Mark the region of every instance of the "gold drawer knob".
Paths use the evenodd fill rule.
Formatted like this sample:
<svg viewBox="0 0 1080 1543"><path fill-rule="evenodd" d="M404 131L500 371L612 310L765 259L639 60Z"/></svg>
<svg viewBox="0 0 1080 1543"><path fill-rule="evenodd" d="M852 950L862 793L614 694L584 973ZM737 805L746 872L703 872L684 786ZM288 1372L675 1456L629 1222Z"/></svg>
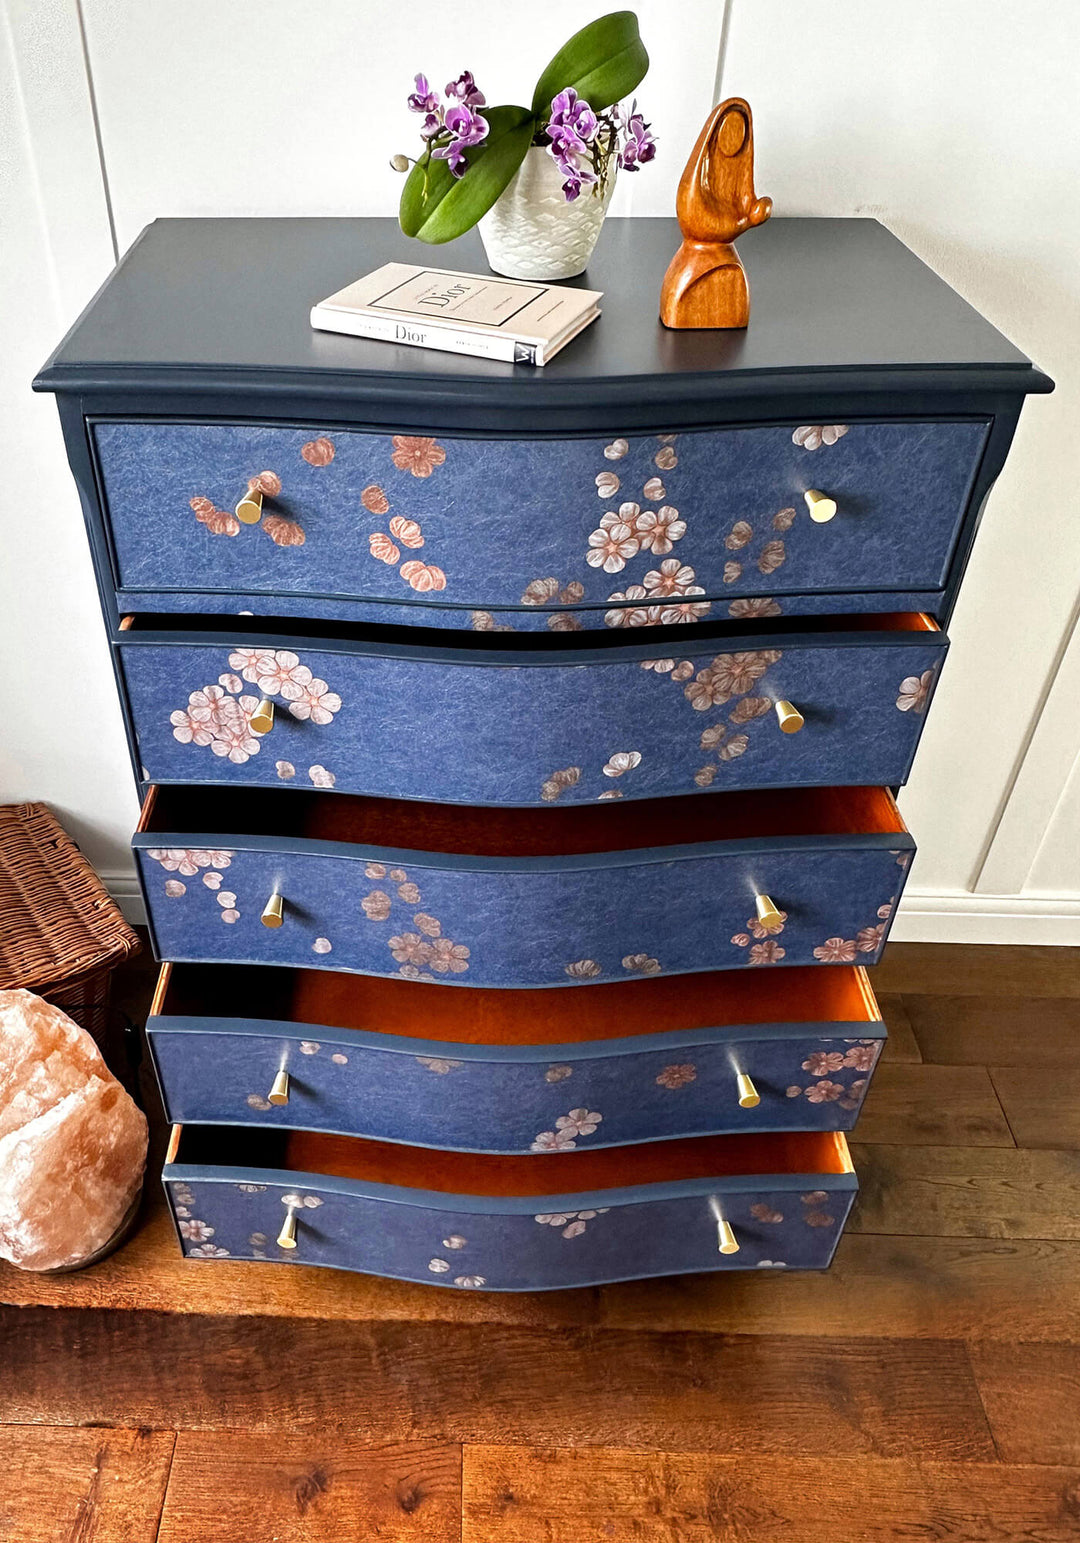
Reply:
<svg viewBox="0 0 1080 1543"><path fill-rule="evenodd" d="M804 717L792 703L786 700L779 700L773 705L781 731L786 734L795 734L804 726ZM253 730L255 726L253 718L252 723Z"/></svg>
<svg viewBox="0 0 1080 1543"><path fill-rule="evenodd" d="M729 1222L721 1216L717 1216L718 1252L723 1255L731 1255L737 1253L740 1247Z"/></svg>
<svg viewBox="0 0 1080 1543"><path fill-rule="evenodd" d="M741 1108L756 1108L760 1103L760 1097L752 1080L747 1074L739 1072L737 1076L738 1104Z"/></svg>
<svg viewBox="0 0 1080 1543"><path fill-rule="evenodd" d="M289 1076L286 1070L279 1070L275 1077L270 1091L267 1096L270 1103L277 1106L287 1105L289 1100Z"/></svg>
<svg viewBox="0 0 1080 1543"><path fill-rule="evenodd" d="M263 513L263 492L257 487L251 487L235 508L236 517L244 524L256 524L261 520Z"/></svg>
<svg viewBox="0 0 1080 1543"><path fill-rule="evenodd" d="M296 1236L297 1225L295 1207L290 1205L276 1241L278 1246L287 1250L293 1250L297 1247Z"/></svg>
<svg viewBox="0 0 1080 1543"><path fill-rule="evenodd" d="M258 704L249 721L249 725L253 733L259 737L270 732L274 723L274 701L268 698L262 698Z"/></svg>
<svg viewBox="0 0 1080 1543"><path fill-rule="evenodd" d="M755 899L755 907L758 920L763 928L767 931L779 931L783 928L784 919L779 910L770 897L765 894L756 894Z"/></svg>
<svg viewBox="0 0 1080 1543"><path fill-rule="evenodd" d="M803 494L811 519L817 523L826 523L832 520L837 512L837 504L832 498L817 489L809 489Z"/></svg>
<svg viewBox="0 0 1080 1543"><path fill-rule="evenodd" d="M279 892L275 891L269 898L261 914L262 925L275 930L283 925L283 898Z"/></svg>

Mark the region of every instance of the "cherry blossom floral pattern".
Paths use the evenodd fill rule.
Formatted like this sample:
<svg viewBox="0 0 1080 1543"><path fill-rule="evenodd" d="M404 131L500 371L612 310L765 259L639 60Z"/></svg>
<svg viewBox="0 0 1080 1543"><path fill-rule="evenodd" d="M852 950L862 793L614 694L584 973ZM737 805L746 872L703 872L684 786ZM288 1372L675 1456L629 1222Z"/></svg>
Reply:
<svg viewBox="0 0 1080 1543"><path fill-rule="evenodd" d="M581 980L594 978L602 974L602 967L597 961L590 958L586 958L571 963L565 966L565 973L573 979Z"/></svg>
<svg viewBox="0 0 1080 1543"><path fill-rule="evenodd" d="M446 460L446 451L434 438L399 435L392 436L392 462L397 469L410 472L413 477L425 479L430 477L436 468L444 464Z"/></svg>
<svg viewBox="0 0 1080 1543"><path fill-rule="evenodd" d="M641 765L642 757L640 751L615 751L602 765L600 774L609 781L596 795L599 800L622 797L621 790L612 788L610 782L621 778ZM556 801L566 790L579 784L583 775L583 768L579 766L570 766L555 771L542 782L540 796L542 801L550 803ZM600 786L594 781L593 786Z"/></svg>
<svg viewBox="0 0 1080 1543"><path fill-rule="evenodd" d="M736 934L731 938L731 943L737 947L749 950L745 960L748 965L757 966L779 963L786 955L786 950L775 941L776 937L783 932L787 917L787 912L779 911L775 921L763 922L756 916L749 918L746 924L747 930ZM766 940L753 942L754 938Z"/></svg>
<svg viewBox="0 0 1080 1543"><path fill-rule="evenodd" d="M288 706L290 713L301 721L308 719L320 724L330 723L342 704L340 696L330 691L326 682L315 677L311 669L292 651L257 647L236 649L229 654L229 664L241 673L243 680L255 685L263 697L281 696Z"/></svg>
<svg viewBox="0 0 1080 1543"><path fill-rule="evenodd" d="M158 863L168 872L176 872L190 878L202 870L203 885L213 893L220 909L219 914L224 922L233 923L239 919L235 894L221 889L223 875L217 870L227 868L236 854L231 851L200 849L146 849L146 857ZM180 879L165 881L164 890L169 898L179 898L187 893L187 887Z"/></svg>
<svg viewBox="0 0 1080 1543"><path fill-rule="evenodd" d="M820 1042L830 1048L811 1052L801 1063L801 1070L817 1080L808 1083L793 1083L786 1088L786 1096L791 1099L805 1097L809 1103L817 1105L831 1103L846 1111L857 1110L864 1096L883 1044L883 1040L864 1038L859 1040L844 1040L839 1042L844 1048L831 1048L838 1042L826 1039Z"/></svg>
<svg viewBox="0 0 1080 1543"><path fill-rule="evenodd" d="M189 504L197 520L212 535L235 537L241 533L241 522L234 512L216 507L212 500L201 495L190 497ZM302 527L295 521L266 509L253 528L260 528L277 545L283 547L298 547L304 545L306 538ZM261 493L264 497L277 498L282 492L282 479L273 471L264 471L248 478L248 494ZM301 455L318 444L329 445L332 459L333 447L329 441L317 441L311 446L304 446Z"/></svg>
<svg viewBox="0 0 1080 1543"><path fill-rule="evenodd" d="M261 698L282 697L292 717L322 725L329 724L342 705L341 698L291 651L243 648L232 651L227 658L232 670L221 673L217 682L189 693L187 706L170 714L173 736L179 743L211 748L212 753L240 766L260 752L260 740L251 727L251 719ZM290 762L278 762L276 771L284 779L295 774ZM244 680L256 686L260 695L242 694Z"/></svg>
<svg viewBox="0 0 1080 1543"><path fill-rule="evenodd" d="M576 1148L577 1138L594 1134L602 1120L602 1114L581 1107L569 1111L567 1115L559 1117L555 1122L555 1129L538 1133L531 1145L532 1152L552 1152L572 1150Z"/></svg>
<svg viewBox="0 0 1080 1543"><path fill-rule="evenodd" d="M623 969L632 974L638 974L648 976L660 973L662 968L660 962L655 958L643 952L624 956L621 962Z"/></svg>
<svg viewBox="0 0 1080 1543"><path fill-rule="evenodd" d="M588 538L586 564L614 576L639 558L664 559L659 568L650 568L636 581L608 596L612 608L604 614L608 627L633 627L687 623L702 619L712 609L692 567L668 556L687 533L687 521L670 499L670 483L654 471L673 471L679 463L673 434L658 436L659 447L652 457L653 470L647 471L640 485L640 497L625 497L618 506L607 509ZM595 489L601 499L613 500L618 493L631 493L629 468L618 473L606 468L595 475ZM602 452L607 462L624 461L632 449L628 439L616 438Z"/></svg>
<svg viewBox="0 0 1080 1543"><path fill-rule="evenodd" d="M537 1224L559 1229L563 1238L569 1240L582 1235L586 1231L587 1223L599 1216L609 1214L610 1208L598 1208L594 1210L586 1210L575 1212L537 1214L534 1218Z"/></svg>
<svg viewBox="0 0 1080 1543"><path fill-rule="evenodd" d="M749 1207L750 1215L756 1220L768 1225L774 1225L782 1223L784 1219L783 1213L778 1211L767 1202L755 1202Z"/></svg>
<svg viewBox="0 0 1080 1543"><path fill-rule="evenodd" d="M667 1066L656 1076L655 1081L657 1085L673 1090L687 1086L695 1080L697 1075L696 1067L691 1063L681 1063Z"/></svg>
<svg viewBox="0 0 1080 1543"><path fill-rule="evenodd" d="M879 906L877 912L878 922L857 930L855 938L849 939L839 936L830 937L812 951L816 960L824 964L849 964L855 962L857 954L877 954L882 947L888 920L892 913L893 905L891 901ZM908 854L897 854L898 860L906 858Z"/></svg>
<svg viewBox="0 0 1080 1543"><path fill-rule="evenodd" d="M364 867L367 878L394 886L395 894L391 895L388 888L374 888L360 900L361 909L369 922L384 923L391 920L394 913L408 915L410 924L388 938L387 945L399 967L398 973L408 979L432 982L439 976L463 974L469 969L470 948L443 935L442 922L428 911L413 909L422 903L421 887L409 879L405 869L388 869L380 862L370 862ZM446 1063L446 1070L460 1063Z"/></svg>
<svg viewBox="0 0 1080 1543"><path fill-rule="evenodd" d="M369 553L375 560L394 568L400 562L403 548L414 551L425 546L425 536L419 521L405 515L396 514L389 520L388 531L377 529L368 533ZM416 477L426 479L446 460L446 450L432 438L396 435L392 439L392 460L395 467ZM400 563L399 576L417 593L439 592L447 587L447 574L437 564L410 558ZM365 487L360 495L362 507L370 514L382 518L390 514L391 502L382 486L373 483Z"/></svg>
<svg viewBox="0 0 1080 1543"><path fill-rule="evenodd" d="M178 1229L183 1239L198 1243L206 1241L215 1236L215 1228L200 1220L194 1219L181 1219L178 1223Z"/></svg>
<svg viewBox="0 0 1080 1543"><path fill-rule="evenodd" d="M701 668L688 659L678 663L673 659L643 660L641 667L662 679L669 679L682 685L684 695L695 711L704 713L723 708L734 700L726 722L718 719L701 731L700 746L703 751L713 752L716 758L705 763L695 772L693 780L699 788L711 787L723 765L743 755L750 746L749 736L742 732L732 732L766 716L772 707L771 697L748 694L782 657L780 650L758 650L719 655Z"/></svg>
<svg viewBox="0 0 1080 1543"><path fill-rule="evenodd" d="M599 526L589 535L586 562L593 567L602 567L605 573L614 574L620 572L629 560L637 555L640 549L640 541L634 532L633 525L622 517L621 511L609 511L602 516Z"/></svg>
<svg viewBox="0 0 1080 1543"><path fill-rule="evenodd" d="M800 1198L804 1208L803 1219L807 1225L817 1228L835 1225L835 1217L823 1210L822 1206L829 1202L829 1194L825 1191L819 1190L804 1194Z"/></svg>
<svg viewBox="0 0 1080 1543"><path fill-rule="evenodd" d="M896 705L901 712L913 711L920 713L924 712L934 678L934 669L928 669L919 676L906 677L900 684Z"/></svg>
<svg viewBox="0 0 1080 1543"><path fill-rule="evenodd" d="M332 441L323 435L305 444L301 447L300 455L308 464L314 467L323 467L327 465L333 460L335 453L335 447Z"/></svg>
<svg viewBox="0 0 1080 1543"><path fill-rule="evenodd" d="M228 1258L230 1251L208 1241L215 1236L217 1229L192 1215L192 1210L197 1204L196 1196L191 1187L183 1183L172 1183L170 1189L179 1232L185 1243L194 1245L185 1250L188 1257L209 1258Z"/></svg>
<svg viewBox="0 0 1080 1543"><path fill-rule="evenodd" d="M556 577L544 577L530 581L521 596L521 605L543 606L555 603L566 606L575 605L585 597L584 585L575 579L564 584ZM582 629L581 619L572 611L558 611L548 615L546 624L551 631L574 631ZM514 631L513 626L506 624L496 624L490 614L485 612L474 612L472 619L473 630Z"/></svg>
<svg viewBox="0 0 1080 1543"><path fill-rule="evenodd" d="M848 433L848 425L813 425L796 428L792 435L792 442L808 451L815 451L823 447L830 447L836 444L840 438Z"/></svg>
<svg viewBox="0 0 1080 1543"><path fill-rule="evenodd" d="M148 849L146 855L159 863L166 871L177 872L189 877L195 875L200 869L209 868L220 869L228 867L235 855L233 851L198 849Z"/></svg>
<svg viewBox="0 0 1080 1543"><path fill-rule="evenodd" d="M577 784L582 774L582 767L573 766L554 771L541 785L541 799L546 802L555 802L564 790Z"/></svg>
<svg viewBox="0 0 1080 1543"><path fill-rule="evenodd" d="M773 940L751 945L747 958L748 966L759 966L779 963L785 956L786 950Z"/></svg>

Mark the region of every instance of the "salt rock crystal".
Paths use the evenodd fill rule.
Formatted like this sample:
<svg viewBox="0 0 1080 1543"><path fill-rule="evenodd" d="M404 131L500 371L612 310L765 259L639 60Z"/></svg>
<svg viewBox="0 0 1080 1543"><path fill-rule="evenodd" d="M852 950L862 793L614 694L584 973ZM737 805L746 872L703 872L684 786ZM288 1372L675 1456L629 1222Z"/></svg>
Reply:
<svg viewBox="0 0 1080 1543"><path fill-rule="evenodd" d="M76 1265L108 1243L139 1193L147 1152L147 1119L108 1069L92 1038L59 1009L26 990L0 991L0 1256L21 1269L41 1271Z"/></svg>

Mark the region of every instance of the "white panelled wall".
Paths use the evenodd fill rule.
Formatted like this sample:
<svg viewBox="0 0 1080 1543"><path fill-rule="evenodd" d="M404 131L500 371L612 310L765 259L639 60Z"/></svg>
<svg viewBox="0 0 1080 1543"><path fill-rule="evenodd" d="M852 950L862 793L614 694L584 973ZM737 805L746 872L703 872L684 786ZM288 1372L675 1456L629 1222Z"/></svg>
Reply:
<svg viewBox="0 0 1080 1543"><path fill-rule="evenodd" d="M636 0L653 66L638 95L660 139L660 161L616 188L614 214L669 214L679 173L708 109L720 95L745 94L755 109L758 185L782 214L872 215L881 220L1058 380L1057 394L1027 404L1009 465L992 495L952 630L954 645L902 807L921 849L894 937L949 940L1080 943L1080 640L1074 639L1080 590L1080 531L1072 467L1080 388L1080 137L1075 130L1075 62L1080 56L1080 5L1067 1L956 0ZM127 840L136 812L76 494L67 474L52 401L31 398L28 380L123 250L158 215L393 214L401 185L387 160L416 137L403 97L420 68L440 83L469 66L492 101L528 100L539 68L590 12L565 0L530 8L502 0L228 0L0 0L0 328L0 426L5 469L0 581L6 713L0 735L0 800L48 799L122 898L134 894Z"/></svg>

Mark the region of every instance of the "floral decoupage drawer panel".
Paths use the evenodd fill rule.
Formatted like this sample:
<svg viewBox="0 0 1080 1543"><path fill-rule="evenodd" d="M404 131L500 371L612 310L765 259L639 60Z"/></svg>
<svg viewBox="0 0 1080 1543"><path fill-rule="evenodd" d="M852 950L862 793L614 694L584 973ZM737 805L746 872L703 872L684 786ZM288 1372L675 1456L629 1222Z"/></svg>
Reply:
<svg viewBox="0 0 1080 1543"><path fill-rule="evenodd" d="M683 652L657 657L641 646L555 654L539 650L514 654L472 649L426 651L406 645L265 644L128 632L119 645L141 772L150 782L304 787L446 802L518 806L581 803L755 787L840 784L897 786L906 780L948 641L938 632L881 631L747 638L725 645L697 639ZM797 733L782 733L774 704L790 701L806 720ZM270 732L256 734L251 719L265 699L275 703Z"/></svg>
<svg viewBox="0 0 1080 1543"><path fill-rule="evenodd" d="M146 831L133 840L157 958L175 961L270 964L341 970L466 986L577 986L644 975L798 965L874 964L881 952L915 847L907 833L791 837L556 858L471 858L351 847L345 843L295 839L249 839ZM261 925L261 911L273 893L283 897L285 919L277 929ZM763 925L756 916L755 894L768 893L780 911L779 920Z"/></svg>
<svg viewBox="0 0 1080 1543"><path fill-rule="evenodd" d="M782 425L598 438L490 439L249 425L97 421L91 428L103 485L118 591L133 609L274 610L258 597L311 597L320 601L316 614L350 619L356 601L381 602L396 621L407 603L428 623L497 628L641 627L784 613L786 596L868 591L868 610L875 591L927 593L940 589L988 432L986 420ZM251 487L262 495L262 518L244 525L234 511ZM821 492L837 505L829 523L814 522L804 496Z"/></svg>
<svg viewBox="0 0 1080 1543"><path fill-rule="evenodd" d="M230 1026L165 1018L150 1018L147 1030L169 1122L263 1126L316 1130L449 1149L497 1153L553 1152L712 1134L775 1130L850 1130L859 1114L884 1042L883 1025L830 1025L827 1035L747 1027L739 1034L714 1031L647 1036L613 1044L560 1046L543 1056L535 1046L518 1049L405 1040L394 1036L305 1026L310 1038L299 1038L290 1026L257 1021ZM282 1068L289 1075L288 1104L270 1104L266 1093ZM760 1103L743 1108L736 1078L739 1072L751 1078ZM868 1026L877 1030L873 1037L853 1037Z"/></svg>
<svg viewBox="0 0 1080 1543"><path fill-rule="evenodd" d="M823 1269L830 1262L858 1187L853 1173L775 1173L713 1180L687 1180L581 1193L506 1199L446 1194L364 1183L312 1173L180 1162L167 1164L162 1175L185 1257L192 1260L256 1260L346 1269L461 1290L524 1291L562 1288L668 1274L735 1269ZM739 1251L721 1254L718 1247L718 1218L731 1228ZM279 1245L283 1221L292 1214L294 1247ZM539 1158L547 1169L569 1159Z"/></svg>

